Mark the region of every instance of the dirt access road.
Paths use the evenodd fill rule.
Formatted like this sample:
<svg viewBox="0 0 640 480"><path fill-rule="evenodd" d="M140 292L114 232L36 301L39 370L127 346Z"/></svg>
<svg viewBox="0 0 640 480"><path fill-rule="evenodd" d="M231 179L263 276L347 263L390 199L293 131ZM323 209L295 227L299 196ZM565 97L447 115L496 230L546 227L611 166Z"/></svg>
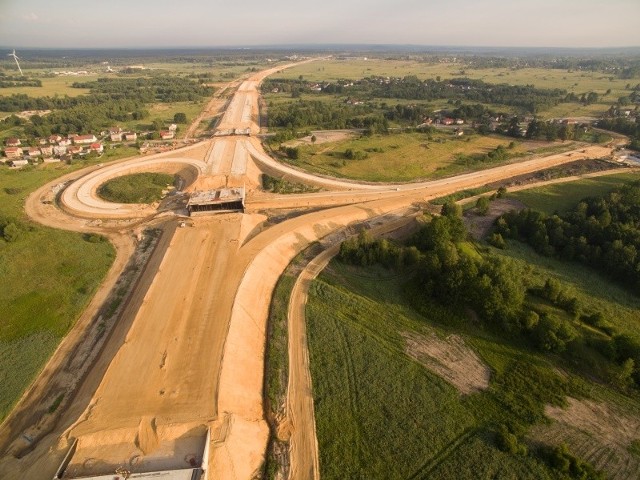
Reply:
<svg viewBox="0 0 640 480"><path fill-rule="evenodd" d="M118 206L100 201L94 191L107 179L135 170L186 168L194 176L192 188L244 180L251 185L258 168L286 176L293 172L306 182L346 190L339 202L351 204L336 207L336 194L296 196L302 206L331 207L267 227L259 214L234 214L193 221L194 227L176 230L156 272L148 279L149 287L137 293L142 303L124 314L132 318L130 326L114 337L82 383L72 407L64 413L57 428L22 459L5 456L0 463L2 478L51 478L71 438L78 438L78 449L71 462L69 474L112 473L118 465L127 465L135 471L152 471L161 468L186 468L201 458L207 428L212 432L209 463L203 466L211 478L252 478L263 464L268 434L262 400L266 324L271 295L279 276L294 256L311 243L341 229L410 206L415 202L567 161L576 161L576 157L537 159L525 163L418 185L380 186L328 179L301 173L269 159L255 139L246 137L217 137L212 140L160 156L130 160L90 172L65 189L62 195L64 210L59 226L86 231L97 214L113 227L127 233L135 223L144 224L148 206ZM244 82L221 121L220 128L257 129L257 85L267 75L284 67L275 67ZM271 196L270 208L290 208L291 199ZM29 210L37 220L48 222L34 208ZM30 201L37 204L42 197L35 196ZM78 405L86 405L84 411L78 412ZM593 155L609 150L593 150Z"/></svg>
<svg viewBox="0 0 640 480"><path fill-rule="evenodd" d="M341 236L307 264L297 278L291 292L288 310L288 344L289 366L286 417L283 422L290 433L290 467L289 478L293 480L316 480L320 478L318 445L316 433L312 381L310 371L308 346L306 330L306 306L309 289L313 281L339 252L341 240L345 239ZM379 220L380 225L368 229L373 236L380 236L405 227L415 219L416 208L408 208L397 212L392 217Z"/></svg>

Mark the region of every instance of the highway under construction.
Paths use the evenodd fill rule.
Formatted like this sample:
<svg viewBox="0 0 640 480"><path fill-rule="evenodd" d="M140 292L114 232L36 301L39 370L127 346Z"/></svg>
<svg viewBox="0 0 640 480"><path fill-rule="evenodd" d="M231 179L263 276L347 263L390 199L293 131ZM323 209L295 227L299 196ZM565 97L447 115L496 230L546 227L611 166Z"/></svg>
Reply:
<svg viewBox="0 0 640 480"><path fill-rule="evenodd" d="M26 211L33 219L50 226L106 235L118 246L118 258L97 298L117 287L116 282L133 250L137 234L150 225L164 232L117 322L95 356L82 350L82 340L98 319L93 315L100 306L95 301L55 354L44 372L4 424L0 476L4 479L41 478L88 479L141 478L194 479L253 479L263 466L269 433L263 405L264 361L268 311L276 281L292 259L312 243L376 218L406 218L432 198L583 158L598 158L610 155L611 148L595 146L567 154L539 158L435 181L392 185L368 184L316 176L279 163L265 153L259 140L258 103L260 82L267 76L289 66L283 65L254 74L239 85L212 138L166 153L120 161L76 172L63 179L64 187L53 196L52 189L60 180L39 189L27 199ZM108 203L97 196L98 187L111 178L148 170L178 173L185 180L183 190L190 198L180 209L159 211L156 206ZM264 173L323 188L319 193L284 196L262 192L260 178ZM83 374L70 383L58 384L55 376L71 358L85 359ZM298 436L315 438L313 410L304 409L291 426ZM315 442L308 442L292 456L292 463L309 463L318 475ZM46 417L46 397L58 387L66 398L56 416ZM278 209L300 213L280 223L269 223L264 212ZM190 228L174 228L190 214ZM46 421L36 419L40 407Z"/></svg>

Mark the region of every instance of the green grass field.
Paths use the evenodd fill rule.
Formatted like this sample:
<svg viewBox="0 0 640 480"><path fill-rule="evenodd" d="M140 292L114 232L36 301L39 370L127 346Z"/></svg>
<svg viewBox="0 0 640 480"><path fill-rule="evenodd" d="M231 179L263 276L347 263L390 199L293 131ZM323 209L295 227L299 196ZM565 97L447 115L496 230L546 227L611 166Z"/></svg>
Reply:
<svg viewBox="0 0 640 480"><path fill-rule="evenodd" d="M521 201L530 208L542 211L548 214L552 214L556 211L562 213L572 208L582 199L591 196L599 196L609 192L622 183L640 179L640 173L621 173L623 174L608 175L571 182L555 184L509 193L509 197Z"/></svg>
<svg viewBox="0 0 640 480"><path fill-rule="evenodd" d="M507 147L511 139L494 136L470 135L456 138L449 133L439 132L433 134L409 133L361 137L325 144L300 146L300 160L290 160L292 164L315 173L374 182L407 181L430 178L440 178L468 171L497 166L499 162L475 162L460 157L478 154L485 154L500 145ZM560 151L570 149L573 144L569 142L562 144L545 145L541 143L537 146L521 143L507 151L515 157L536 153L546 153L549 148ZM344 154L349 149L367 156L363 159L347 159Z"/></svg>
<svg viewBox="0 0 640 480"><path fill-rule="evenodd" d="M10 96L14 94L25 94L31 97L61 96L65 96L73 97L89 93L89 89L78 88L74 88L70 85L77 82L85 82L94 81L105 75L99 75L70 76L37 77L42 83L42 87L13 87L0 89L0 95L5 96ZM27 69L24 74L29 77L29 72Z"/></svg>
<svg viewBox="0 0 640 480"><path fill-rule="evenodd" d="M163 191L174 184L174 176L169 174L157 173L138 173L136 174L126 175L109 180L100 186L97 193L102 198L110 202L131 204L144 203L153 203L159 201L163 196Z"/></svg>
<svg viewBox="0 0 640 480"><path fill-rule="evenodd" d="M531 425L544 430L543 405L562 402L566 394L580 398L585 396L609 403L631 414L640 408L639 399L621 394L580 375L588 372L588 366L570 364L560 357L540 354L518 339L499 337L470 320L462 308L453 306L447 308L426 301L419 313L409 306L406 277L377 267L362 268L346 266L335 260L312 286L307 309L308 334L322 478L423 478L446 479L503 478L560 478L534 454L536 448L526 433ZM568 283L584 308L601 310L620 331L638 336L640 331L640 300L583 267L538 256L529 247L510 244L510 249L498 252L528 266L527 279L538 284L545 278L555 276ZM461 397L452 386L414 361L406 354L401 336L403 332L461 335L492 371L490 387L485 391ZM529 454L511 454L497 448L494 431L499 423L519 425L521 442L529 447ZM593 451L606 451L606 445L594 439ZM569 434L566 438L570 445L574 438Z"/></svg>
<svg viewBox="0 0 640 480"><path fill-rule="evenodd" d="M437 307L431 312L438 320L430 321L406 306L402 291L403 279L376 269L364 270L345 267L334 262L329 272L322 275L313 286L307 310L311 365L322 478L479 478L476 472L492 472L500 478L508 472L519 472L518 478L552 478L544 465L531 456L521 458L501 452L493 445L491 427L495 421L506 421L509 414L502 410L499 392L491 391L462 398L453 387L405 355L400 332L433 332L444 336L451 331L440 327L441 316L457 318L457 313L446 312ZM499 348L492 340L488 346Z"/></svg>
<svg viewBox="0 0 640 480"><path fill-rule="evenodd" d="M185 113L188 123L192 122L199 114L205 106L209 99L204 99L200 101L188 102L162 103L156 103L148 106L149 116L140 121L132 120L127 122L123 122L119 124L123 129L127 129L135 131L144 131L149 129L152 123L156 120L160 120L167 126L173 122L174 115L177 113ZM177 137L182 137L188 128L188 124L179 125Z"/></svg>
<svg viewBox="0 0 640 480"><path fill-rule="evenodd" d="M106 241L95 242L80 234L42 227L29 221L23 212L24 201L29 193L46 182L85 165L83 160L72 165L52 164L16 170L0 167L0 215L4 222L17 225L18 233L14 241L0 240L0 381L4 387L0 389L0 419L4 418L29 384L45 363L88 302L112 263L115 253L113 247Z"/></svg>

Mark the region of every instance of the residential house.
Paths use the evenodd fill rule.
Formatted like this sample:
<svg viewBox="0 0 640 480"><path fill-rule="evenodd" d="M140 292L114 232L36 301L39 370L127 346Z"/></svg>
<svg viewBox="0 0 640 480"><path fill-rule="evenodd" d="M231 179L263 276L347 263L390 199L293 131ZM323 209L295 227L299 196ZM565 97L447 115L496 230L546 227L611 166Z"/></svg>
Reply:
<svg viewBox="0 0 640 480"><path fill-rule="evenodd" d="M174 138L174 132L170 131L160 131L160 136L162 140L169 140Z"/></svg>
<svg viewBox="0 0 640 480"><path fill-rule="evenodd" d="M5 140L5 145L8 147L17 147L21 145L21 142L19 138L10 137Z"/></svg>
<svg viewBox="0 0 640 480"><path fill-rule="evenodd" d="M446 117L441 120L441 124L446 125L451 125L454 123L454 119L447 117Z"/></svg>
<svg viewBox="0 0 640 480"><path fill-rule="evenodd" d="M137 134L138 133L129 131L130 132L124 132L124 137L126 141L136 141L137 139Z"/></svg>
<svg viewBox="0 0 640 480"><path fill-rule="evenodd" d="M59 163L60 161L60 159L59 158L47 157L48 158L44 158L43 161L45 163Z"/></svg>
<svg viewBox="0 0 640 480"><path fill-rule="evenodd" d="M25 166L29 164L28 160L25 159L25 160L16 159L16 160L11 161L10 166L17 168L19 168Z"/></svg>
<svg viewBox="0 0 640 480"><path fill-rule="evenodd" d="M49 144L56 144L63 139L62 138L60 135L54 134L56 135L53 135L49 136L47 140L48 140Z"/></svg>
<svg viewBox="0 0 640 480"><path fill-rule="evenodd" d="M458 119L455 120L455 122L457 125L461 125L465 123L463 119L458 118Z"/></svg>
<svg viewBox="0 0 640 480"><path fill-rule="evenodd" d="M40 153L44 156L52 156L54 147L52 146L43 146L41 147L40 148Z"/></svg>
<svg viewBox="0 0 640 480"><path fill-rule="evenodd" d="M67 147L71 145L72 144L72 140L69 138L62 138L58 141L58 145L61 146Z"/></svg>
<svg viewBox="0 0 640 480"><path fill-rule="evenodd" d="M65 155L67 152L67 146L63 145L57 145L53 147L54 153L55 155L60 156Z"/></svg>
<svg viewBox="0 0 640 480"><path fill-rule="evenodd" d="M104 148L102 144L98 142L94 143L93 142L90 146L90 150L91 152L102 153L104 149Z"/></svg>
<svg viewBox="0 0 640 480"><path fill-rule="evenodd" d="M169 131L176 132L177 130L177 126L174 122L173 124L170 124L168 128Z"/></svg>
<svg viewBox="0 0 640 480"><path fill-rule="evenodd" d="M89 134L87 135L78 135L73 138L73 141L74 145L78 145L89 144L93 143L97 141L97 139L94 134Z"/></svg>
<svg viewBox="0 0 640 480"><path fill-rule="evenodd" d="M72 155L81 153L83 150L83 148L79 146L73 145L75 146L71 146L67 147L67 153Z"/></svg>
<svg viewBox="0 0 640 480"><path fill-rule="evenodd" d="M28 148L26 153L30 158L34 158L40 156L41 153L39 148L29 147L31 148Z"/></svg>
<svg viewBox="0 0 640 480"><path fill-rule="evenodd" d="M23 155L23 149L19 147L6 147L4 151L6 157L10 159L15 158L21 158Z"/></svg>
<svg viewBox="0 0 640 480"><path fill-rule="evenodd" d="M123 136L123 132L121 128L119 127L113 127L109 129L109 133L110 139L113 142L117 142L122 141Z"/></svg>

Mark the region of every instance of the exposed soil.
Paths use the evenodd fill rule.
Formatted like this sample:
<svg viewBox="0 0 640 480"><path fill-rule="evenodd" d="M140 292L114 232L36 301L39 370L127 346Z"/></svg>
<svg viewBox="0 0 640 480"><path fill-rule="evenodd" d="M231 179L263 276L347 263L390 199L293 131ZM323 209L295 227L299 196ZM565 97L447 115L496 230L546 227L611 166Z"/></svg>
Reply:
<svg viewBox="0 0 640 480"><path fill-rule="evenodd" d="M489 388L490 372L489 367L483 363L474 351L468 347L460 336L451 335L444 339L432 334L427 336L406 332L402 334L406 344L406 351L408 355L450 383L463 395L478 392Z"/></svg>
<svg viewBox="0 0 640 480"><path fill-rule="evenodd" d="M479 215L475 208L467 210L464 215L464 222L469 232L475 240L479 240L484 238L488 234L497 218L502 215L512 210L520 210L527 207L523 203L517 200L501 198L490 202L489 210L486 215Z"/></svg>
<svg viewBox="0 0 640 480"><path fill-rule="evenodd" d="M288 142L284 145L291 147L296 147L302 145L322 144L327 143L336 142L350 138L359 133L349 130L325 130L323 131L315 131L310 135ZM315 143L312 140L312 136L316 137Z"/></svg>
<svg viewBox="0 0 640 480"><path fill-rule="evenodd" d="M596 469L604 471L611 480L634 480L640 477L640 457L630 452L629 448L633 442L640 441L640 417L625 413L605 403L600 403L590 400L580 400L568 398L568 407L564 409L559 407L549 406L545 408L546 415L555 421L550 425L536 427L531 434L535 440L554 445L565 443L574 454L591 463Z"/></svg>

